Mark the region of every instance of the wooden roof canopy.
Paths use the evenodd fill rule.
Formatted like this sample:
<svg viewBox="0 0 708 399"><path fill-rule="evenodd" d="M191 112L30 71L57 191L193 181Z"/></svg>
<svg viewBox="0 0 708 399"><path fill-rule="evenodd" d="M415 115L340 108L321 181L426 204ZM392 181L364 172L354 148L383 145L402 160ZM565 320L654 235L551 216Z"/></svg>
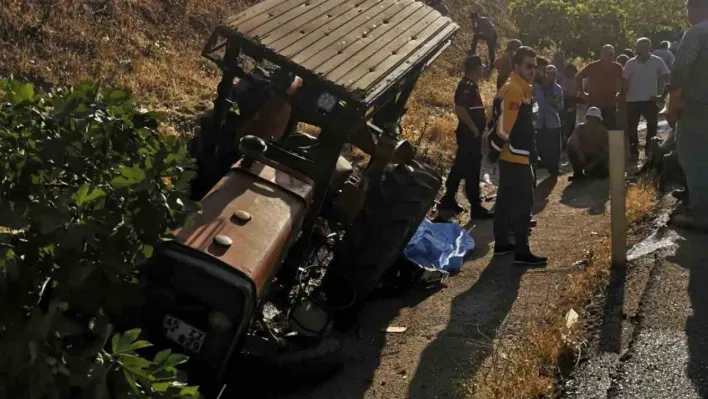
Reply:
<svg viewBox="0 0 708 399"><path fill-rule="evenodd" d="M428 62L446 49L459 26L449 18L444 17L437 11L421 2L412 0L264 0L229 19L217 30L227 36L240 39L249 46L256 46L262 53L264 58L279 65L287 64L305 79L310 75L331 84L353 98L366 103L372 101L391 86L396 84L410 70Z"/></svg>

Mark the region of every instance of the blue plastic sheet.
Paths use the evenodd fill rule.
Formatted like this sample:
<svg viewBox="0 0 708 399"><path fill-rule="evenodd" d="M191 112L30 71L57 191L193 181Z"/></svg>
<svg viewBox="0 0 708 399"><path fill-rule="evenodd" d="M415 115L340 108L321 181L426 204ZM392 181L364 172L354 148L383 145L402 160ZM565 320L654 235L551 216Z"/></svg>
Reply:
<svg viewBox="0 0 708 399"><path fill-rule="evenodd" d="M450 223L433 223L425 219L403 251L405 257L422 268L438 270L448 273L453 273L461 269L464 256L475 248L475 243L472 237L458 224Z"/></svg>

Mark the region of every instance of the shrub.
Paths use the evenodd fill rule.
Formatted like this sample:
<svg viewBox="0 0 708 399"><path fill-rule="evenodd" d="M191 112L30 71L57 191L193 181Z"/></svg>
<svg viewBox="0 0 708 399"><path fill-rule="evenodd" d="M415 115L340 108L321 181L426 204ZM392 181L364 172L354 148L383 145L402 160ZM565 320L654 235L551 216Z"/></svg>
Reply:
<svg viewBox="0 0 708 399"><path fill-rule="evenodd" d="M163 137L158 134L159 115L139 108L128 93L118 90L102 92L96 83L85 83L47 93L37 92L32 85L10 80L0 86L0 225L7 229L0 239L0 397L78 397L172 397L196 395L196 388L185 387L175 366L187 360L185 356L162 351L151 361L139 357L136 351L151 345L139 339L140 329L113 335L112 319L139 298L136 266L151 256L154 248L174 228L180 225L194 208L187 195L192 160L188 156L184 142L175 137Z"/></svg>

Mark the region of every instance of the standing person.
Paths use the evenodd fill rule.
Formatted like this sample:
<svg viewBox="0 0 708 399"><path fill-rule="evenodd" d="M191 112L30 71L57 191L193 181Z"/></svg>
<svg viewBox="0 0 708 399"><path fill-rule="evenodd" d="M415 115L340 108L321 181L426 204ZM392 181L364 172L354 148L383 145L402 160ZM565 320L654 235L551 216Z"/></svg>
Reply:
<svg viewBox="0 0 708 399"><path fill-rule="evenodd" d="M608 131L602 124L602 114L599 108L595 107L590 107L587 112L585 118L585 122L578 125L568 141L568 156L573 168L574 174L569 180L575 181L586 177L605 178L609 175L609 142Z"/></svg>
<svg viewBox="0 0 708 399"><path fill-rule="evenodd" d="M482 133L485 129L486 123L485 111L477 82L484 76L484 66L480 57L476 54L468 57L465 62L464 69L464 75L457 87L455 94L455 109L458 119L458 125L456 133L457 145L458 146L455 159L446 182L446 192L441 201L441 208L460 213L463 209L455 199L461 180L465 180L466 195L471 207L470 213L472 219L487 219L493 217L492 213L482 206L479 187L482 156Z"/></svg>
<svg viewBox="0 0 708 399"><path fill-rule="evenodd" d="M556 81L559 85L563 86L564 79L564 75L563 73L565 69L567 64L565 55L562 50L558 49L554 54L551 64L555 67L558 72Z"/></svg>
<svg viewBox="0 0 708 399"><path fill-rule="evenodd" d="M547 264L548 259L532 254L529 244L529 229L534 198L534 176L528 159L533 145L532 89L531 84L533 80L536 54L534 50L528 47L520 47L512 57L513 73L500 92L501 101L500 112L496 128L489 133L490 152L499 156L499 185L494 222L495 248L494 252L495 256L514 252L514 263L519 265L540 266ZM509 234L513 224L515 244L509 243Z"/></svg>
<svg viewBox="0 0 708 399"><path fill-rule="evenodd" d="M623 54L621 54L617 57L616 61L619 65L620 64L623 68L629 60L630 59L627 55Z"/></svg>
<svg viewBox="0 0 708 399"><path fill-rule="evenodd" d="M640 38L636 45L638 55L628 61L623 70L624 83L623 87L626 91L627 114L626 131L630 145L630 160L638 159L639 150L638 127L641 115L647 120L647 132L646 141L648 142L657 134L658 122L659 103L662 99L661 93L668 82L669 76L668 68L662 59L651 54L651 41L647 38ZM644 151L648 153L649 147L647 146Z"/></svg>
<svg viewBox="0 0 708 399"><path fill-rule="evenodd" d="M498 75L496 85L498 91L504 84L512 72L512 57L514 53L523 44L517 39L513 39L507 42L506 48L502 56L497 59L494 63L494 67L497 71Z"/></svg>
<svg viewBox="0 0 708 399"><path fill-rule="evenodd" d="M587 103L589 107L596 107L600 109L602 113L605 126L611 130L616 128L617 114L617 96L621 89L622 85L622 66L615 61L615 54L614 47L608 44L602 47L600 54L600 59L589 64L579 72L576 78L580 93ZM587 94L583 88L583 79L587 79Z"/></svg>
<svg viewBox="0 0 708 399"><path fill-rule="evenodd" d="M489 65L494 65L497 39L497 35L496 28L493 21L489 18L480 16L478 12L472 12L471 17L473 28L473 32L474 34L471 49L471 53L477 53L477 45L480 40L484 40L488 48L489 59L488 61Z"/></svg>
<svg viewBox="0 0 708 399"><path fill-rule="evenodd" d="M575 77L578 71L576 67L572 64L568 64L563 72L564 77L562 86L563 90L563 99L564 111L562 119L563 131L563 137L562 144L565 145L575 129L577 117L578 93L578 87Z"/></svg>
<svg viewBox="0 0 708 399"><path fill-rule="evenodd" d="M616 129L624 131L626 127L627 112L626 97L626 92L623 88L618 95L617 99L618 109L617 118ZM617 58L616 62L620 64L623 68L630 59L626 54L620 54Z"/></svg>
<svg viewBox="0 0 708 399"><path fill-rule="evenodd" d="M541 57L536 57L536 64L534 72L532 88L532 116L534 129L533 142L530 159L533 167L535 168L539 161L538 139L542 123L539 103L533 100L533 98L542 93L542 87L546 80L546 67L550 64L547 60ZM534 176L535 174L535 169L534 170Z"/></svg>
<svg viewBox="0 0 708 399"><path fill-rule="evenodd" d="M427 4L429 6L439 12L442 16L447 16L451 13L447 5L444 1L445 0L429 0Z"/></svg>
<svg viewBox="0 0 708 399"><path fill-rule="evenodd" d="M552 65L547 65L542 82L533 84L533 93L534 101L538 103L539 113L539 117L536 124L538 135L537 137L539 154L543 165L547 167L551 176L558 176L559 172L559 167L561 147L561 132L562 128L560 115L560 111L563 106L563 92L561 87L556 83L557 73L556 67Z"/></svg>
<svg viewBox="0 0 708 399"><path fill-rule="evenodd" d="M706 135L706 126L708 122L708 46L708 0L687 0L687 14L691 26L685 33L677 51L671 75L671 90L667 118L670 124L676 123L676 134L678 158L686 178L688 190L689 204L687 209L672 216L672 223L687 228L695 228L708 232L708 179L705 174L708 169L708 159L702 150L708 146L708 135Z"/></svg>
<svg viewBox="0 0 708 399"><path fill-rule="evenodd" d="M662 41L659 48L652 53L657 56L663 60L668 68L671 69L675 58L673 54L670 50L671 43L668 41Z"/></svg>
<svg viewBox="0 0 708 399"><path fill-rule="evenodd" d="M629 59L633 58L636 56L633 50L629 49L626 49L622 51L622 54L626 55Z"/></svg>
<svg viewBox="0 0 708 399"><path fill-rule="evenodd" d="M670 48L669 48L674 57L677 51L679 46L679 42L678 41L674 41L673 43L672 41Z"/></svg>

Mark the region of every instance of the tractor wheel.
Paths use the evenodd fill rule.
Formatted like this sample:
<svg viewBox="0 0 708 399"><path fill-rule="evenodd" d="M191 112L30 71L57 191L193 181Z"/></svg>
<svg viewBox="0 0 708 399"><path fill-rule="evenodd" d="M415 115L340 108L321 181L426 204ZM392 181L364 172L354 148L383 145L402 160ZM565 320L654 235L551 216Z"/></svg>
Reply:
<svg viewBox="0 0 708 399"><path fill-rule="evenodd" d="M378 186L372 188L362 210L347 231L330 266L331 271L344 277L355 287L357 298L357 305L361 304L377 286L396 261L433 204L441 184L441 177L428 166L414 161L408 164L400 164L386 170ZM327 280L325 277L325 289L328 295L336 295L337 287L327 287Z"/></svg>

